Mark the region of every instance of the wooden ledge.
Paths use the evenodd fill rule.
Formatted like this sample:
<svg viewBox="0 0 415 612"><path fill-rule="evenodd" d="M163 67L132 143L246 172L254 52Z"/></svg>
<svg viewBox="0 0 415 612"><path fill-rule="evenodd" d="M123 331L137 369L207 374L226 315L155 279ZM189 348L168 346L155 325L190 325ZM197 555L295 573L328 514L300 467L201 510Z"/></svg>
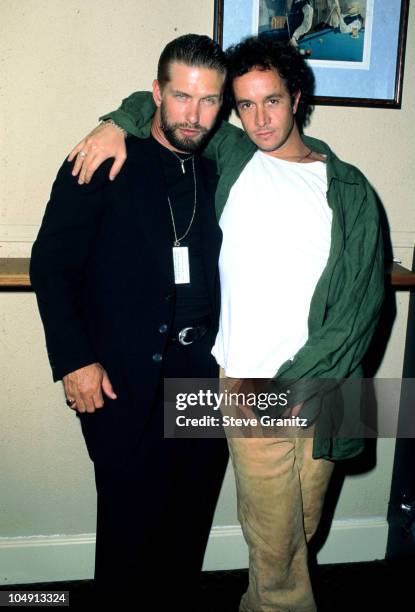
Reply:
<svg viewBox="0 0 415 612"><path fill-rule="evenodd" d="M0 289L26 288L30 288L29 269L30 258L0 258ZM397 263L392 262L386 265L385 275L388 282L395 288L408 289L415 286L415 273Z"/></svg>
<svg viewBox="0 0 415 612"><path fill-rule="evenodd" d="M0 289L19 288L30 287L29 270L29 266L30 258L0 258Z"/></svg>
<svg viewBox="0 0 415 612"><path fill-rule="evenodd" d="M387 279L393 287L400 288L409 288L415 286L415 273L408 269L395 262L391 262L386 265L385 274Z"/></svg>

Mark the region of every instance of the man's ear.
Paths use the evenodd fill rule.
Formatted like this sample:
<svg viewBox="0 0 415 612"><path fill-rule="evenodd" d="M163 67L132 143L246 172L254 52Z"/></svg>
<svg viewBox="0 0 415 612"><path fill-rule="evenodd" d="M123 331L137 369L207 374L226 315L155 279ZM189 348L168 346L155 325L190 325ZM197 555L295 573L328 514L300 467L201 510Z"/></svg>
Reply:
<svg viewBox="0 0 415 612"><path fill-rule="evenodd" d="M300 100L301 96L301 90L300 90L294 94L292 98L293 102L293 114L296 114Z"/></svg>
<svg viewBox="0 0 415 612"><path fill-rule="evenodd" d="M153 94L153 98L155 103L158 108L161 106L161 99L162 101L161 93L161 89L159 83L157 79L156 78L153 82L152 90Z"/></svg>

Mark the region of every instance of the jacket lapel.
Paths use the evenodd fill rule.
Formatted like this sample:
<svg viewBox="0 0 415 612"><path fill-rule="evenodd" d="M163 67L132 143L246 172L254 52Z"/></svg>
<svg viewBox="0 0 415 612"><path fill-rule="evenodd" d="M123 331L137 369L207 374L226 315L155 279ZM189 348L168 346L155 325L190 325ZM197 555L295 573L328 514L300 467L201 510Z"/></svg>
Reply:
<svg viewBox="0 0 415 612"><path fill-rule="evenodd" d="M200 170L198 174L199 179L198 200L200 208L200 214L203 260L207 284L212 306L215 313L219 313L220 305L220 295L218 271L218 264L219 256L222 240L222 233L216 218L214 201L217 182L217 177L214 171L214 164L200 157L198 161Z"/></svg>
<svg viewBox="0 0 415 612"><path fill-rule="evenodd" d="M137 240L143 241L149 253L158 267L160 273L164 275L172 282L174 278L172 257L173 235L171 219L168 206L166 188L157 147L151 139L140 139L132 138L128 148L125 172L126 187L128 191L126 195L130 201L130 205L134 211L133 217L137 225ZM143 253L143 247L139 250Z"/></svg>

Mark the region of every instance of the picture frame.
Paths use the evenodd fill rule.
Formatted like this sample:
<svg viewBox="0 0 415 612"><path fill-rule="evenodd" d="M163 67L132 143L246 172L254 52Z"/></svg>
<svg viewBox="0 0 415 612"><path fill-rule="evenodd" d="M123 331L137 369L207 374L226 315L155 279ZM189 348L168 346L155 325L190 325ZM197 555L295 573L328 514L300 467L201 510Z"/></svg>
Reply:
<svg viewBox="0 0 415 612"><path fill-rule="evenodd" d="M328 26L325 30L323 21L298 40L298 47L305 50L307 60L314 73L316 86L313 104L401 109L407 28L408 22L409 0L363 0L359 3L354 3L343 0L329 0L325 5L332 6L336 3L347 13L350 5L361 5L362 9L362 28L356 37L356 32L342 33L339 27ZM225 48L250 35L257 34L261 27L260 10L278 0L215 0L214 15L214 39ZM322 0L308 0L314 11L325 4ZM360 49L359 56L346 57L357 44ZM274 37L274 31L271 26L266 33ZM277 3L289 6L290 0L286 3ZM278 18L273 21L280 26ZM287 16L286 29L289 33ZM318 21L314 14L314 22Z"/></svg>

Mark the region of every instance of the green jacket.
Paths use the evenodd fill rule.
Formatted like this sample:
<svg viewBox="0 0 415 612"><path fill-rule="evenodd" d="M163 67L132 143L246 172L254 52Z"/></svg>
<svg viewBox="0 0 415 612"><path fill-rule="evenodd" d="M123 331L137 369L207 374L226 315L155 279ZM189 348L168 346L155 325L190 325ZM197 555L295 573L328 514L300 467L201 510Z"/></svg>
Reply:
<svg viewBox="0 0 415 612"><path fill-rule="evenodd" d="M285 382L303 381L295 400L307 398L307 385L312 387L316 380L327 392L324 397L319 393L318 408L326 411L326 422L336 420L335 413L339 391L333 383L351 377L362 378L361 362L367 350L377 323L384 295L384 270L382 241L376 196L363 174L355 167L340 160L324 142L304 136L305 143L314 150L327 156L327 177L328 183L327 200L333 214L330 252L327 264L318 282L312 298L308 320L309 338L293 359L283 363L274 376L274 389L287 389ZM216 194L216 211L219 220L231 188L257 149L242 130L224 121L205 149L206 155L215 159L220 177ZM120 109L106 115L102 119L111 118L128 132L142 138L149 137L151 120L155 108L151 94L138 92L124 100ZM357 437L333 437L328 434L323 420L317 418L313 446L313 457L335 460L349 458L360 453L363 448L363 440ZM359 432L360 406L358 396L355 402L349 402L347 419L356 425L355 431ZM315 415L316 403L310 400L310 415Z"/></svg>

